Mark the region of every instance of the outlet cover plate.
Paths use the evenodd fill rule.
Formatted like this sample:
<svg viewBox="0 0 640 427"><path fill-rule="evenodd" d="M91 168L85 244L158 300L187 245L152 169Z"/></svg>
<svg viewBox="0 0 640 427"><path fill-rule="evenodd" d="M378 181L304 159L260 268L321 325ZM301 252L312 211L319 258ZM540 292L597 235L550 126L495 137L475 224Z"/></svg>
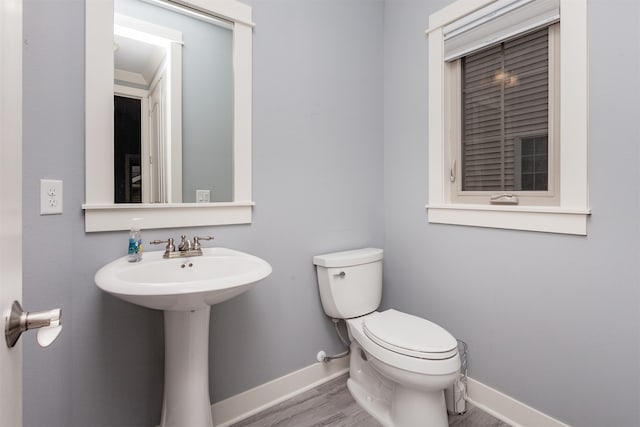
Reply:
<svg viewBox="0 0 640 427"><path fill-rule="evenodd" d="M62 214L63 210L63 182L60 180L40 179L40 215Z"/></svg>

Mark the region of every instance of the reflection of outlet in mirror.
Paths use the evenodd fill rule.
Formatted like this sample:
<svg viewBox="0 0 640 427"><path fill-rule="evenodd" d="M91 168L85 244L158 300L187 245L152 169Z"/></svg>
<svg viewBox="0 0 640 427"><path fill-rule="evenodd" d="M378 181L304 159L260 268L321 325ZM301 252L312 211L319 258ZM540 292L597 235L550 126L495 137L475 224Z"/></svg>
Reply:
<svg viewBox="0 0 640 427"><path fill-rule="evenodd" d="M199 203L206 203L210 202L210 190L196 190L196 202Z"/></svg>
<svg viewBox="0 0 640 427"><path fill-rule="evenodd" d="M60 180L56 180L40 179L40 215L57 214L61 214L63 211L63 182Z"/></svg>

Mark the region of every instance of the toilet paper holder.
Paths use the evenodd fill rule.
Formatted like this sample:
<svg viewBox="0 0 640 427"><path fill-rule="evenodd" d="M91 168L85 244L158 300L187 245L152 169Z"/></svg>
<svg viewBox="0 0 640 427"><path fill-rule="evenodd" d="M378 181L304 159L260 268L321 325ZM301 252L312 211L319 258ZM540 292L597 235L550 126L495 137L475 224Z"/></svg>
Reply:
<svg viewBox="0 0 640 427"><path fill-rule="evenodd" d="M38 329L37 339L40 346L45 347L49 346L57 337L61 331L62 326L61 322L62 314L61 309L57 309L35 312L24 312L18 301L14 301L9 314L6 319L5 330L5 337L7 346L11 348L15 346L22 333L28 330Z"/></svg>

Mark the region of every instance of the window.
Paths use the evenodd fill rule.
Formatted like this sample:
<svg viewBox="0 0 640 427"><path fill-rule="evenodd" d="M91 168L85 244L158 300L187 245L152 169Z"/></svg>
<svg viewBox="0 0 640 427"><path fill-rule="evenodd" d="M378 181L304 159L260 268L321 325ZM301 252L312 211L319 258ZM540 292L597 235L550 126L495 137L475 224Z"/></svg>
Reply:
<svg viewBox="0 0 640 427"><path fill-rule="evenodd" d="M453 104L449 128L459 127L461 131L450 138L452 200L459 203L494 203L504 195L510 195L511 204L558 205L557 174L554 168L559 151L559 141L553 125L558 122L557 114L550 119L550 114L558 113L557 80L559 61L553 59L559 48L558 23L495 44L464 56L449 65L452 84L461 87L454 91L460 95L444 100Z"/></svg>
<svg viewBox="0 0 640 427"><path fill-rule="evenodd" d="M586 234L586 219L589 214L587 194L586 163L587 112L586 47L586 3L582 0L482 0L475 2L460 0L431 16L429 22L429 199L427 207L429 222L578 234Z"/></svg>

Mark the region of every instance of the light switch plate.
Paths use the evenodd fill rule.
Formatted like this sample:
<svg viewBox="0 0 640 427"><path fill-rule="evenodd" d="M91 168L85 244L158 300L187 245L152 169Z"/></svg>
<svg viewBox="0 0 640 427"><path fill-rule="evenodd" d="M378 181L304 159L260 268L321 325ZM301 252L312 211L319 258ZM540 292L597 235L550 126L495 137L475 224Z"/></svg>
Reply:
<svg viewBox="0 0 640 427"><path fill-rule="evenodd" d="M210 190L196 190L196 202L199 203L209 203L210 201Z"/></svg>
<svg viewBox="0 0 640 427"><path fill-rule="evenodd" d="M40 179L40 215L58 214L62 214L63 210L63 182L59 180Z"/></svg>

